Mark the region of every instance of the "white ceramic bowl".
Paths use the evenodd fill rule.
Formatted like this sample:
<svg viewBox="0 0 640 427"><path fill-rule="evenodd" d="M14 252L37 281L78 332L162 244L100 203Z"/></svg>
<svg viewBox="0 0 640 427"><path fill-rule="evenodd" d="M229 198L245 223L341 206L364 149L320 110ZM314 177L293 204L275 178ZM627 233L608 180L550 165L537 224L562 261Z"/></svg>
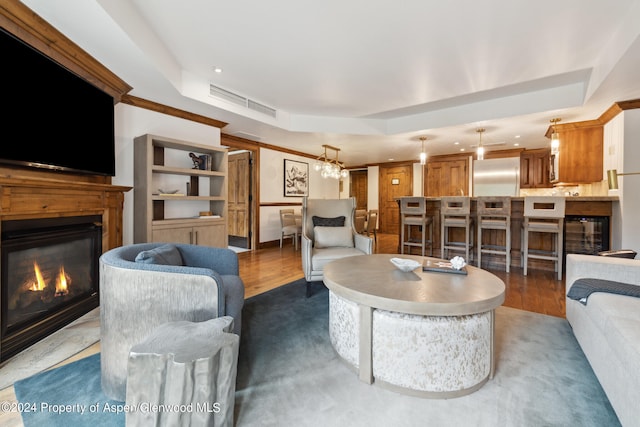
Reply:
<svg viewBox="0 0 640 427"><path fill-rule="evenodd" d="M411 259L395 258L391 258L390 261L395 267L404 272L408 272L412 271L421 266L420 262Z"/></svg>

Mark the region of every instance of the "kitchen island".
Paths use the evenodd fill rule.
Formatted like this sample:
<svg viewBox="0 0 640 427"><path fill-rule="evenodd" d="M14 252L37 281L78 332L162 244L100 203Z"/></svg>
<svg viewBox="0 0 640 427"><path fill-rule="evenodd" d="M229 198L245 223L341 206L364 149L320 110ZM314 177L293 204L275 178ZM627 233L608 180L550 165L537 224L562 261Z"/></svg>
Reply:
<svg viewBox="0 0 640 427"><path fill-rule="evenodd" d="M599 217L606 218L610 228L606 231L606 239L602 251L610 248L610 232L613 204L619 201L618 196L566 196L565 219L577 217ZM521 259L521 231L524 218L524 197L520 196L511 198L511 267L520 267ZM427 214L434 217L434 256L440 257L440 197L427 197ZM484 244L500 246L504 245L504 232L493 230L484 230L483 235ZM532 234L530 238L530 247L536 249L549 250L552 244L551 237ZM505 257L501 256L483 254L483 267L504 269ZM530 260L529 268L554 270L553 263L542 260ZM455 240L463 240L462 234L456 235L461 230L453 230L451 236ZM471 197L471 207L472 215L475 215L477 198ZM477 258L477 246L474 246L474 259ZM477 231L474 226L474 243L477 235ZM400 246L397 251L400 253Z"/></svg>

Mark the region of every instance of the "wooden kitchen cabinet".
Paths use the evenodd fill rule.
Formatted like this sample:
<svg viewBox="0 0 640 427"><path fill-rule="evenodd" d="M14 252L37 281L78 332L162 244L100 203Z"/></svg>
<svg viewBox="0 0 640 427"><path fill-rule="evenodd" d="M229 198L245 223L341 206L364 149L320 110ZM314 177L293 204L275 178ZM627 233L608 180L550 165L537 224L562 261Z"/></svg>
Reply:
<svg viewBox="0 0 640 427"><path fill-rule="evenodd" d="M552 183L550 181L550 149L537 149L535 150L526 150L521 153L520 158L520 188L548 188L552 187Z"/></svg>
<svg viewBox="0 0 640 427"><path fill-rule="evenodd" d="M604 131L602 125L585 125L577 123L562 124L554 126L560 137L560 146L556 164L556 175L553 184L575 184L599 182L603 180L603 137Z"/></svg>

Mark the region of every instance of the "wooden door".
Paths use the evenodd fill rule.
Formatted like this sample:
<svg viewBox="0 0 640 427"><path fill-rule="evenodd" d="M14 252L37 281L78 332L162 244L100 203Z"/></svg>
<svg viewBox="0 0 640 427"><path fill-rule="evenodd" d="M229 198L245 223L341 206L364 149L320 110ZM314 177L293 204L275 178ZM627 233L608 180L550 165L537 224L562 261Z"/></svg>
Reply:
<svg viewBox="0 0 640 427"><path fill-rule="evenodd" d="M448 160L436 160L428 162L427 166L427 176L425 184L425 196L430 197L455 196L468 195L468 186L469 182L468 171L468 163L469 161L467 157Z"/></svg>
<svg viewBox="0 0 640 427"><path fill-rule="evenodd" d="M367 206L368 202L368 171L350 171L350 197L355 197L356 201L356 209L368 210Z"/></svg>
<svg viewBox="0 0 640 427"><path fill-rule="evenodd" d="M240 152L238 153L230 153L228 157L228 233L230 241L233 245L247 248L250 228L250 170L251 152Z"/></svg>
<svg viewBox="0 0 640 427"><path fill-rule="evenodd" d="M396 166L380 166L379 173L379 231L383 233L398 234L400 225L399 216L399 206L397 200L398 198L412 195L413 165L398 165Z"/></svg>

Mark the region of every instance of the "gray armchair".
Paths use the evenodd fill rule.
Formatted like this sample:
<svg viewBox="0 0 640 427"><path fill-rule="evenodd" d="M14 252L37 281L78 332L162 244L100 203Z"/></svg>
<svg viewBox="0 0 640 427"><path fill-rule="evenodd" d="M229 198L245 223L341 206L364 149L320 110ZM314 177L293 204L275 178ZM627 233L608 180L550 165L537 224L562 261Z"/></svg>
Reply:
<svg viewBox="0 0 640 427"><path fill-rule="evenodd" d="M129 352L132 346L142 341L159 326L168 322L181 321L200 322L227 315L233 317L233 332L240 336L241 326L241 313L244 302L244 284L240 278L237 255L229 249L183 244L142 243L119 247L106 252L100 258L101 373L102 389L107 396L118 401L125 401L127 367Z"/></svg>
<svg viewBox="0 0 640 427"><path fill-rule="evenodd" d="M323 268L328 262L350 256L372 254L373 239L367 236L356 233L354 225L355 198L341 199L309 199L305 197L303 201L302 212L302 236L301 241L302 265L307 283L307 294L309 294L309 282L323 280Z"/></svg>

